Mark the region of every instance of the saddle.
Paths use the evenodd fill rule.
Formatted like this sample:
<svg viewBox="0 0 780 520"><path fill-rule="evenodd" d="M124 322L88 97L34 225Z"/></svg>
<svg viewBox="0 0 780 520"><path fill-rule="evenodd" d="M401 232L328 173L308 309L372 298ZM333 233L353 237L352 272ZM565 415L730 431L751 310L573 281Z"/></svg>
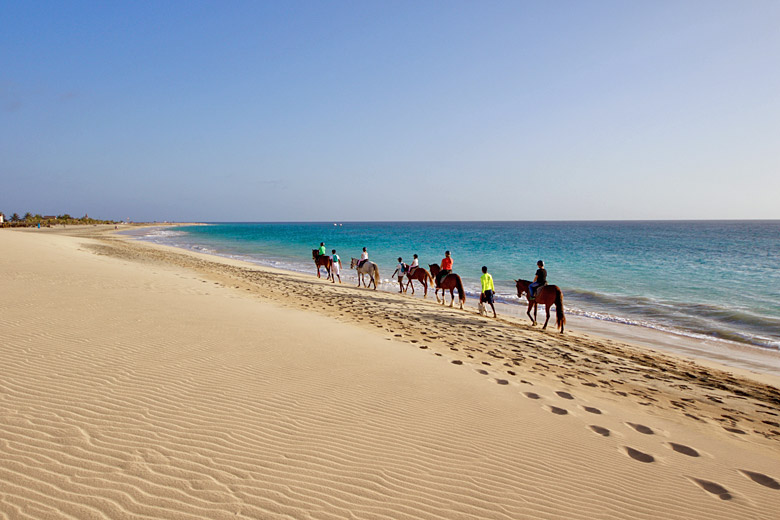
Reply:
<svg viewBox="0 0 780 520"><path fill-rule="evenodd" d="M531 296L529 290L528 300L531 301L535 300L543 288L549 285L545 282L544 284L537 287L534 293L534 296Z"/></svg>

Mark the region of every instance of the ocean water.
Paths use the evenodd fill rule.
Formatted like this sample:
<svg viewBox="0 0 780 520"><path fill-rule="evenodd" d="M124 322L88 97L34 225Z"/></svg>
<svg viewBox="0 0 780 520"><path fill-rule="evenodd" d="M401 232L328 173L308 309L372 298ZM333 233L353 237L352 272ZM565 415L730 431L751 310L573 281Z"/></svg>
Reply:
<svg viewBox="0 0 780 520"><path fill-rule="evenodd" d="M780 350L780 221L629 221L625 222L441 222L217 223L201 226L149 229L132 232L143 239L315 275L311 252L324 241L329 252L335 248L341 257L347 281L357 280L349 269L350 256L359 258L362 247L368 247L370 259L379 265L384 288L391 291L398 286L390 278L400 255L408 264L417 252L422 266L440 262L448 249L454 258L454 271L462 277L469 297L477 296L482 265L486 265L495 279L498 300L508 304L525 304L517 296L513 279L533 279L537 260L545 260L549 283L561 286L567 313L691 336L739 343L765 349Z"/></svg>

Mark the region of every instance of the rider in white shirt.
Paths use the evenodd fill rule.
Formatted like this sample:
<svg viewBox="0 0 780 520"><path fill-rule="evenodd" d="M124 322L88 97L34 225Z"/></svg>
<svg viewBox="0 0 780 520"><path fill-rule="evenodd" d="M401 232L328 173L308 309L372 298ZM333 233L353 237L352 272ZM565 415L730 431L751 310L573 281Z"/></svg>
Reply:
<svg viewBox="0 0 780 520"><path fill-rule="evenodd" d="M409 274L412 274L417 267L419 267L419 261L418 256L419 255L415 254L413 256L413 260L410 266L409 267Z"/></svg>

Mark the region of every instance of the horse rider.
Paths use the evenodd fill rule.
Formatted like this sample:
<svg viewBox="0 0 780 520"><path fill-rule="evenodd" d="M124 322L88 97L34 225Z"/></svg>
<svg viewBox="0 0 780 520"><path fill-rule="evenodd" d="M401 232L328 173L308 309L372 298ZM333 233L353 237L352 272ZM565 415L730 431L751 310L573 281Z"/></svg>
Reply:
<svg viewBox="0 0 780 520"><path fill-rule="evenodd" d="M363 247L361 255L361 258L358 264L358 267L362 267L365 262L368 261L368 255L367 248Z"/></svg>
<svg viewBox="0 0 780 520"><path fill-rule="evenodd" d="M342 266L340 258L336 253L336 249L333 249L331 258L332 262L331 275L332 279L332 283L335 283L335 278L338 277L339 279L339 283L342 283L340 276L340 270Z"/></svg>
<svg viewBox="0 0 780 520"><path fill-rule="evenodd" d="M450 254L449 250L445 252L445 256L441 262L441 269L436 278L436 285L439 286L444 278L448 275L452 273L453 261Z"/></svg>
<svg viewBox="0 0 780 520"><path fill-rule="evenodd" d="M320 245L318 252L319 257L320 256L322 256L326 255L326 248L324 242L321 242Z"/></svg>
<svg viewBox="0 0 780 520"><path fill-rule="evenodd" d="M414 253L412 262L409 266L409 270L407 274L412 275L414 271L419 266L419 262L418 255Z"/></svg>
<svg viewBox="0 0 780 520"><path fill-rule="evenodd" d="M529 300L533 300L535 297L535 293L537 288L542 287L547 284L547 272L544 267L544 263L541 259L537 263L538 268L535 275L533 282L529 286Z"/></svg>

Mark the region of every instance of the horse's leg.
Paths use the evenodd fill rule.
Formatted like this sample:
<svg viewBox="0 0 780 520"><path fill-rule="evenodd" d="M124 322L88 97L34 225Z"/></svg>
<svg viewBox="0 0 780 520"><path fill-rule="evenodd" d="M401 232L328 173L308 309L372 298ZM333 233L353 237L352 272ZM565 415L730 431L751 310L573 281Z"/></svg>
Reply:
<svg viewBox="0 0 780 520"><path fill-rule="evenodd" d="M451 288L450 291L451 296L451 300L450 307L453 307L454 301L454 288Z"/></svg>
<svg viewBox="0 0 780 520"><path fill-rule="evenodd" d="M527 310L527 314L529 318L532 322L532 325L535 325L535 322L533 317L531 314L531 309L533 304L530 301Z"/></svg>
<svg viewBox="0 0 780 520"><path fill-rule="evenodd" d="M315 264L317 272L317 277L320 278L320 265L315 262Z"/></svg>
<svg viewBox="0 0 780 520"><path fill-rule="evenodd" d="M546 313L546 320L543 327L542 326L542 330L545 330L549 321L550 317L550 304L546 304L548 305L545 305Z"/></svg>

